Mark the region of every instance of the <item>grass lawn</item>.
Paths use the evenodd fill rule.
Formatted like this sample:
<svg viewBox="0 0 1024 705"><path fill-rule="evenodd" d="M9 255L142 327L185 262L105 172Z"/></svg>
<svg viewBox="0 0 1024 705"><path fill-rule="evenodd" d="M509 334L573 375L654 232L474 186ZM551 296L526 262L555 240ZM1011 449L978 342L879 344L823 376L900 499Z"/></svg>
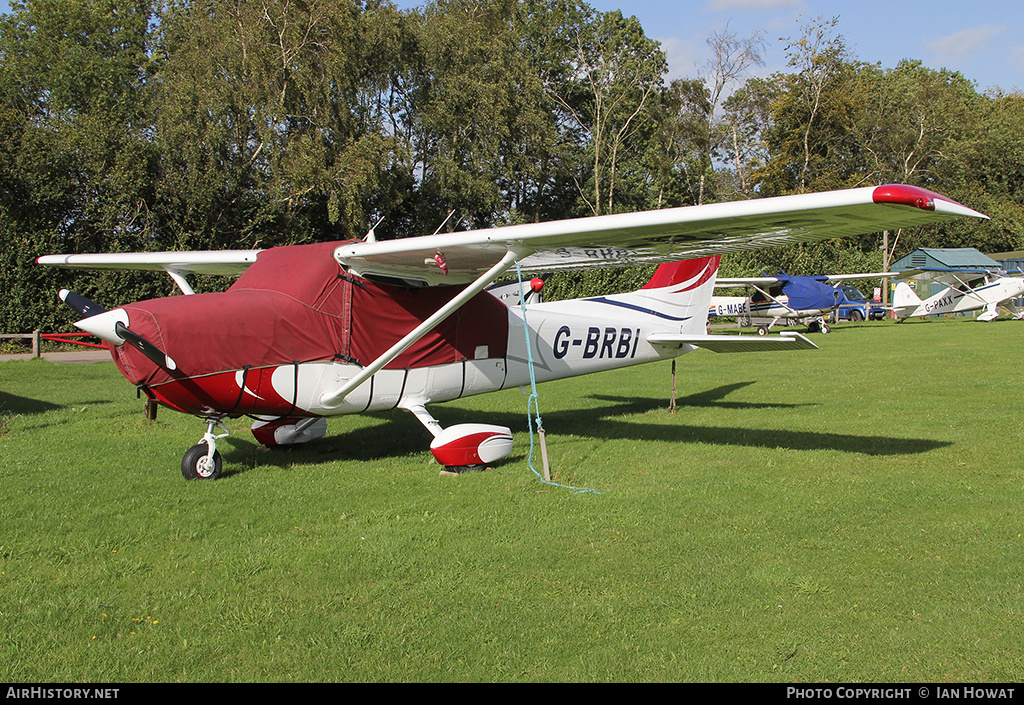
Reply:
<svg viewBox="0 0 1024 705"><path fill-rule="evenodd" d="M291 452L259 450L243 418L227 423L233 434L221 443L226 476L216 482L185 482L179 471L181 455L203 435L200 421L162 409L154 422L112 364L62 365L38 361L0 363L0 667L7 682L572 681L986 682L1024 679L1024 507L1020 360L1024 324L1002 320L988 324L963 319L838 325L814 339L819 351L725 355L699 351L678 360L678 412L668 413L669 361L540 386L540 404L556 481L598 491L583 494L541 482L527 466L526 398L518 389L431 407L443 425L471 421L510 425L517 434L514 454L491 472L442 478L428 450L429 435L411 415L400 411L334 419L327 438Z"/></svg>

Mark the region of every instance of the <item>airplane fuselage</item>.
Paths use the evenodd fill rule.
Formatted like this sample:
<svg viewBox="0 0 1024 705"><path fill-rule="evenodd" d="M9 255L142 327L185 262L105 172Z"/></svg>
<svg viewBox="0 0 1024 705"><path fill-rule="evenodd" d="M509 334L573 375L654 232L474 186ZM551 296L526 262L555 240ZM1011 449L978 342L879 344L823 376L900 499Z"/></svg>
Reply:
<svg viewBox="0 0 1024 705"><path fill-rule="evenodd" d="M939 315L953 313L962 313L994 306L1004 301L1012 300L1024 296L1024 279L1017 277L1000 277L988 283L967 291L954 287L949 287L921 302L917 308L907 316Z"/></svg>
<svg viewBox="0 0 1024 705"><path fill-rule="evenodd" d="M781 294L775 300L761 301L754 301L747 297L724 297L716 296L712 298L709 308L709 315L727 317L749 317L779 319L788 318L796 319L823 315L833 310L835 306L796 309L787 305L789 300L788 296Z"/></svg>
<svg viewBox="0 0 1024 705"><path fill-rule="evenodd" d="M646 319L642 314L626 318L597 317L601 305L577 301L577 312L552 304L536 304L527 308L526 324L519 310L507 309L507 355L400 369L383 369L347 395L339 406L325 406L320 399L362 370L360 365L336 361L315 361L227 371L198 379L188 378L145 387L145 392L166 405L194 415L331 416L394 409L413 400L420 404L441 402L530 384L530 358L537 383L649 362L674 356L645 342L648 335L658 332L678 332L680 327ZM525 325L530 328L530 351L526 349ZM675 355L695 349L691 346L684 346Z"/></svg>
<svg viewBox="0 0 1024 705"><path fill-rule="evenodd" d="M438 302L455 296L461 287L433 287L428 290L404 290L346 276L326 257L314 260L329 270L321 283L306 281L289 283L280 290L265 289L259 267L273 267L274 259L302 258L311 268L310 252L285 250L265 255L227 293L158 299L122 307L129 326L177 361L177 370L161 369L130 345L111 346L121 372L150 398L182 412L209 418L241 416L282 417L332 416L425 405L529 384L532 378L541 382L650 362L691 351L695 347L653 345L646 340L654 333L703 332L715 267L702 265L683 294L657 289L600 297L508 307L484 290L413 347L339 399L331 395L437 307ZM206 332L198 337L187 334L196 325ZM204 324L196 319L205 315L211 318Z"/></svg>

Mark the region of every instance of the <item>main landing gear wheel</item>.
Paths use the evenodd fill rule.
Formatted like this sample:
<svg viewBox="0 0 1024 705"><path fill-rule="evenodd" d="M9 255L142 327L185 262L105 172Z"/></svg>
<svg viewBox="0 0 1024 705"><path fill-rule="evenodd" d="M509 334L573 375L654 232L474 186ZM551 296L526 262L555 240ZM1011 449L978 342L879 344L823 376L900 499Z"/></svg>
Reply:
<svg viewBox="0 0 1024 705"><path fill-rule="evenodd" d="M190 448L184 455L182 461L182 474L186 480L201 479L216 479L221 476L222 466L221 452L214 450L212 460L209 456L209 447L204 440Z"/></svg>
<svg viewBox="0 0 1024 705"><path fill-rule="evenodd" d="M764 326L759 326L757 329L757 334L763 336L768 334L768 327Z"/></svg>
<svg viewBox="0 0 1024 705"><path fill-rule="evenodd" d="M483 464L473 464L475 465L452 466L444 466L444 471L453 475L468 472L481 472L490 470L491 468Z"/></svg>

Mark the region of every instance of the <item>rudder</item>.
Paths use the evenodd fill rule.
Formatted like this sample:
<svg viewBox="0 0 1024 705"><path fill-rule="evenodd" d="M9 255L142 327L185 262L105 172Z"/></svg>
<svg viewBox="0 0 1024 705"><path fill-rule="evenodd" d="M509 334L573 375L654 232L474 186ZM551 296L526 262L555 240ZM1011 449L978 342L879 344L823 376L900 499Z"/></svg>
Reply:
<svg viewBox="0 0 1024 705"><path fill-rule="evenodd" d="M685 290L698 287L717 274L721 256L708 257L664 263L657 268L649 281L642 289L655 289L669 287L696 279L698 280Z"/></svg>
<svg viewBox="0 0 1024 705"><path fill-rule="evenodd" d="M897 318L904 318L909 316L921 304L921 300L917 294L911 288L908 283L904 282L899 282L895 288L893 298L893 312Z"/></svg>

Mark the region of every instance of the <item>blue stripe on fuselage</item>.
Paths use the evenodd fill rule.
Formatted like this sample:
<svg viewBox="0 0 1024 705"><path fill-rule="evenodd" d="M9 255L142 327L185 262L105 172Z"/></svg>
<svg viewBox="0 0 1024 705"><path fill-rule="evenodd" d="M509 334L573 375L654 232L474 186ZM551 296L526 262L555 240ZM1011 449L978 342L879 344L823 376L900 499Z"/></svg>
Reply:
<svg viewBox="0 0 1024 705"><path fill-rule="evenodd" d="M668 320L675 321L686 321L691 317L673 317L655 310L638 306L631 304L610 300L604 297L595 298L586 299L586 301L601 303L624 308L651 315Z"/></svg>

